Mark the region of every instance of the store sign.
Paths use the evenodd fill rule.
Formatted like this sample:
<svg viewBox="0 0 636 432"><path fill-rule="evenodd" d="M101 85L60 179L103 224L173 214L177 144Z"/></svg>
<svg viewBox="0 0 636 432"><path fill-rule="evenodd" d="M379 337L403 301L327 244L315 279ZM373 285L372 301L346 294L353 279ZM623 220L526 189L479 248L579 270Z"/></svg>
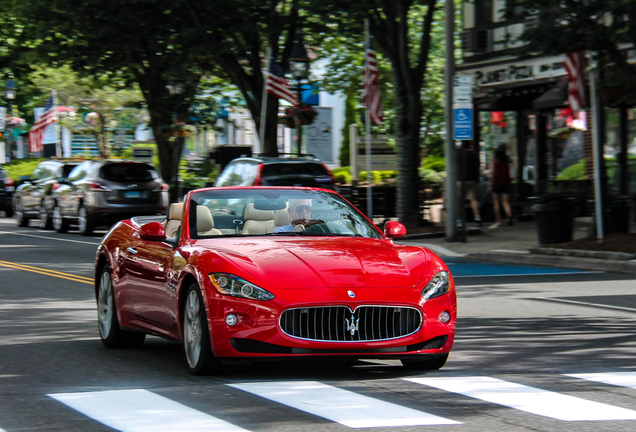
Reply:
<svg viewBox="0 0 636 432"><path fill-rule="evenodd" d="M328 107L313 107L319 114L311 125L305 126L306 140L306 153L312 154L325 163L333 163L333 142L332 119L332 108Z"/></svg>
<svg viewBox="0 0 636 432"><path fill-rule="evenodd" d="M474 77L474 82L475 86L480 87L505 83L510 83L562 76L566 75L566 71L563 67L564 54L559 56L544 57L536 59L474 69L462 71L462 75L472 74Z"/></svg>

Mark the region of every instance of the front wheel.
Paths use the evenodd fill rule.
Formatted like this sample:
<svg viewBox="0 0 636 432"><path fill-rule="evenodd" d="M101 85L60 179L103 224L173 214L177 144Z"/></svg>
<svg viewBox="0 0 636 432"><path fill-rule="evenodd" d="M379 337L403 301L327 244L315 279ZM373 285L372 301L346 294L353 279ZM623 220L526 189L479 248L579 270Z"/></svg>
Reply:
<svg viewBox="0 0 636 432"><path fill-rule="evenodd" d="M88 236L92 234L94 229L93 224L88 214L85 206L81 205L78 212L78 228L81 234L85 236Z"/></svg>
<svg viewBox="0 0 636 432"><path fill-rule="evenodd" d="M184 350L189 370L192 375L200 375L213 372L218 366L218 362L214 357L211 350L207 318L200 290L196 283L192 283L187 291L185 304L183 310L183 338Z"/></svg>
<svg viewBox="0 0 636 432"><path fill-rule="evenodd" d="M69 224L68 220L64 219L61 212L61 208L56 202L53 212L53 227L57 233L64 233L68 232Z"/></svg>
<svg viewBox="0 0 636 432"><path fill-rule="evenodd" d="M39 226L40 228L45 230L49 230L53 228L52 219L49 215L45 204L43 200L40 205L40 219Z"/></svg>
<svg viewBox="0 0 636 432"><path fill-rule="evenodd" d="M122 330L119 325L110 270L108 266L104 266L101 273L99 283L97 299L98 317L98 324L101 341L106 347L113 348L119 348L123 347L128 348L141 346L145 339L145 334L129 332Z"/></svg>
<svg viewBox="0 0 636 432"><path fill-rule="evenodd" d="M412 370L425 371L429 371L441 369L445 364L448 358L448 352L432 359L418 359L417 357L413 358L407 358L401 359L401 362L405 368Z"/></svg>

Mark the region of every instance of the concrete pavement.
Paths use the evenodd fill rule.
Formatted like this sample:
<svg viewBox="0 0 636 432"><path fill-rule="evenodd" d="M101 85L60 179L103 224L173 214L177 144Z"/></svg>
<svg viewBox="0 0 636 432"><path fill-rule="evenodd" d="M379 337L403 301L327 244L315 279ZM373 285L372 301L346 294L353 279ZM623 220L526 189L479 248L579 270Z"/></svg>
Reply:
<svg viewBox="0 0 636 432"><path fill-rule="evenodd" d="M549 266L636 274L636 259L627 254L619 255L608 252L596 252L578 253L574 251L567 252L551 250L553 248L540 248L535 221L516 222L513 226L504 226L493 229L488 228L490 224L486 223L480 229L476 229L475 224L467 224L473 234L468 235L466 242L449 242L444 238L421 234L409 235L397 241L399 243L425 246L441 256L456 257L545 266ZM573 240L588 236L591 222L591 217L575 218ZM636 223L631 221L630 232L636 232Z"/></svg>

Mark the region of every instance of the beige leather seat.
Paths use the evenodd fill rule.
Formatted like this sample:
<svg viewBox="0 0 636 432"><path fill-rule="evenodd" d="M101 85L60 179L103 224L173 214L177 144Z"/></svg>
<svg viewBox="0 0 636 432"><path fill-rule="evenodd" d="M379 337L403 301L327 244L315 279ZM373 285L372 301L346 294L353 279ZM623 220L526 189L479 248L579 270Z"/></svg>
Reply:
<svg viewBox="0 0 636 432"><path fill-rule="evenodd" d="M266 231L267 233L271 233L277 228L281 226L289 225L291 222L288 211L287 209L276 210L274 216L274 220L271 224L267 226Z"/></svg>
<svg viewBox="0 0 636 432"><path fill-rule="evenodd" d="M174 203L169 206L168 216L164 225L166 236L171 237L175 236L176 232L180 227L182 218L183 210L183 203Z"/></svg>
<svg viewBox="0 0 636 432"><path fill-rule="evenodd" d="M257 234L267 234L267 228L274 222L274 211L270 210L261 210L255 209L253 203L246 204L244 215L244 225L241 233L242 235Z"/></svg>
<svg viewBox="0 0 636 432"><path fill-rule="evenodd" d="M222 235L221 231L214 228L214 222L213 217L209 208L208 207L199 205L197 208L197 231L198 235Z"/></svg>

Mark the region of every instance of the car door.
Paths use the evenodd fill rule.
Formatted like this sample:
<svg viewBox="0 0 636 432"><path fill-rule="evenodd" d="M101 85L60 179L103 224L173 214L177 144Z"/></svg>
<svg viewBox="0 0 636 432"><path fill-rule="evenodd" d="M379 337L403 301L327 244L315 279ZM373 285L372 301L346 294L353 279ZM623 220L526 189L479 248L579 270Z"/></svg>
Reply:
<svg viewBox="0 0 636 432"><path fill-rule="evenodd" d="M60 206L64 217L77 217L77 210L79 206L79 202L82 198L83 187L89 174L91 163L90 161L85 161L80 164L71 171L68 178L68 186L61 195Z"/></svg>
<svg viewBox="0 0 636 432"><path fill-rule="evenodd" d="M152 326L157 330L174 335L178 335L178 327L176 311L177 298L176 293L176 268L183 268L185 261L174 246L165 242L142 240L137 231L132 238L124 253L125 259L124 269L129 303L140 320Z"/></svg>
<svg viewBox="0 0 636 432"><path fill-rule="evenodd" d="M35 209L36 201L33 195L37 187L37 182L40 177L41 166L37 166L34 170L29 177L29 178L19 189L19 201L18 205L21 207L21 211L27 216L31 216L35 213Z"/></svg>

